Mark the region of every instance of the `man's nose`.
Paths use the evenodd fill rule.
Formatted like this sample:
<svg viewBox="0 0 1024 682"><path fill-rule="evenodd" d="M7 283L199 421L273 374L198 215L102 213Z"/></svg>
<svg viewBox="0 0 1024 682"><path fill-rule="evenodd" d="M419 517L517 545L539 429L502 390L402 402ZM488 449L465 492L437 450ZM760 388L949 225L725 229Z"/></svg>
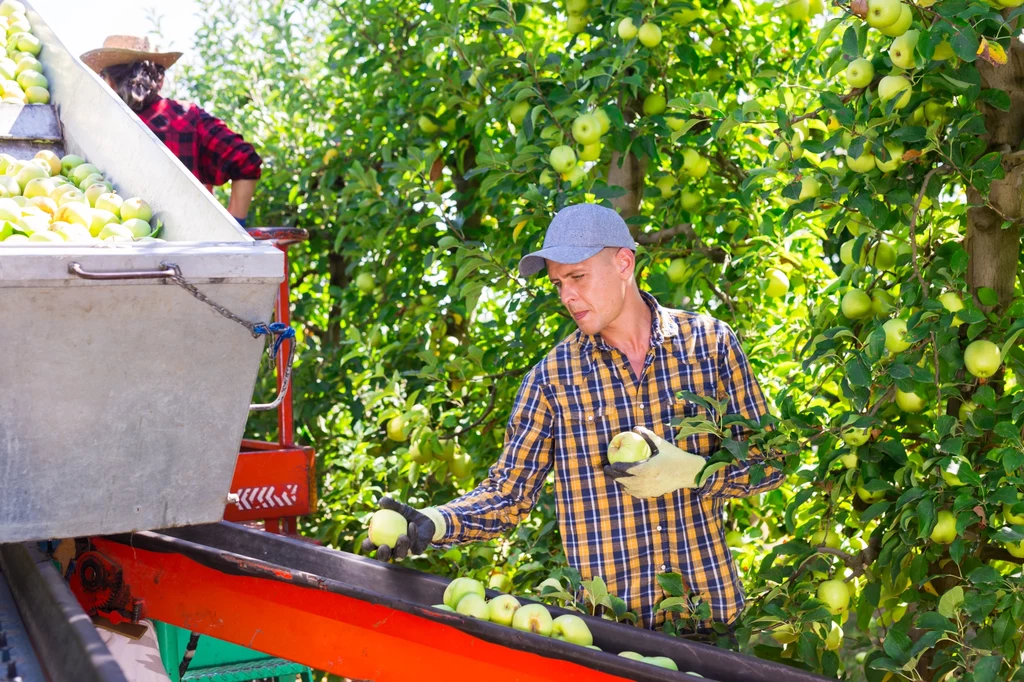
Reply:
<svg viewBox="0 0 1024 682"><path fill-rule="evenodd" d="M564 306L568 307L571 302L575 301L576 297L575 290L571 287L563 284L560 290L560 294L561 300Z"/></svg>

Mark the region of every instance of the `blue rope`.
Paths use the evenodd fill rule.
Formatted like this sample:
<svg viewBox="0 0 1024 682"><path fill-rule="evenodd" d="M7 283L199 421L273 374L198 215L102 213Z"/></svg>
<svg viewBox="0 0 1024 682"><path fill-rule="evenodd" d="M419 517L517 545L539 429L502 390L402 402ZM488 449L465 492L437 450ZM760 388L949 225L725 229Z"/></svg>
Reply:
<svg viewBox="0 0 1024 682"><path fill-rule="evenodd" d="M286 339L290 339L294 340L296 337L296 331L291 327L282 323L276 322L268 325L264 324L258 324L254 326L252 330L254 334L261 335L274 335L276 338L270 352L270 356L271 360L275 360L281 346Z"/></svg>

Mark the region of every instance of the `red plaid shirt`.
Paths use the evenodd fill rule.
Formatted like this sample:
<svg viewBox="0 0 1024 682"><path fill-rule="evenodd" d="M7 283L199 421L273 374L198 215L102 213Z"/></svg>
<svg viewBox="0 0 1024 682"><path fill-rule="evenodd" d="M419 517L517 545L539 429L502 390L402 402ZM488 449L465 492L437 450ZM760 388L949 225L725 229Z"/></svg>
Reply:
<svg viewBox="0 0 1024 682"><path fill-rule="evenodd" d="M138 114L141 119L196 177L206 186L218 186L235 179L258 179L261 174L261 158L252 146L218 119L194 104L188 104L165 98L159 98Z"/></svg>

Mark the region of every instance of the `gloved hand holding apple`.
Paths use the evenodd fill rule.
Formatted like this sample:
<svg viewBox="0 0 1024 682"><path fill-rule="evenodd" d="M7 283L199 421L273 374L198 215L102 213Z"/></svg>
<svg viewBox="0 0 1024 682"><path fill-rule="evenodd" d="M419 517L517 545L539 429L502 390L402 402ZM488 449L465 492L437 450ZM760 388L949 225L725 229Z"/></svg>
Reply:
<svg viewBox="0 0 1024 682"><path fill-rule="evenodd" d="M698 488L697 479L706 462L704 458L684 451L645 428L637 426L630 432L624 432L617 435L609 442L608 457L610 463L604 467L605 474L617 481L628 494L638 498L653 498L662 496L683 488Z"/></svg>
<svg viewBox="0 0 1024 682"><path fill-rule="evenodd" d="M367 554L373 553L376 559L386 562L393 558L399 561L409 554L422 554L431 542L443 536L446 529L446 524L440 512L433 508L417 509L396 501L389 497L382 497L379 504L380 508L372 516L368 526L368 537L362 543L362 551Z"/></svg>

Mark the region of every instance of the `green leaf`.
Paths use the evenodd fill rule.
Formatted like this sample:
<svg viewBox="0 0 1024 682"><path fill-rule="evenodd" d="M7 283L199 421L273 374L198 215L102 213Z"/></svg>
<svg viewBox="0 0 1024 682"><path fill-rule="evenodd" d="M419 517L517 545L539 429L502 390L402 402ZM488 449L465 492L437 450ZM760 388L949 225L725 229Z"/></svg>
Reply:
<svg viewBox="0 0 1024 682"><path fill-rule="evenodd" d="M977 291L978 300L985 306L994 306L998 304L998 295L995 290L987 287L980 287Z"/></svg>
<svg viewBox="0 0 1024 682"><path fill-rule="evenodd" d="M883 648L886 654L901 666L909 660L909 653L912 646L912 642L908 635L897 629L891 629L883 642Z"/></svg>
<svg viewBox="0 0 1024 682"><path fill-rule="evenodd" d="M1000 670L1002 666L1002 657L997 655L983 657L975 666L974 671L974 682L996 682Z"/></svg>
<svg viewBox="0 0 1024 682"><path fill-rule="evenodd" d="M964 592L962 586L955 586L948 590L941 596L938 606L938 613L951 620L955 616L957 611L964 601Z"/></svg>
<svg viewBox="0 0 1024 682"><path fill-rule="evenodd" d="M674 597L680 597L685 595L682 577L680 574L672 573L665 573L655 576L662 590L668 595Z"/></svg>

